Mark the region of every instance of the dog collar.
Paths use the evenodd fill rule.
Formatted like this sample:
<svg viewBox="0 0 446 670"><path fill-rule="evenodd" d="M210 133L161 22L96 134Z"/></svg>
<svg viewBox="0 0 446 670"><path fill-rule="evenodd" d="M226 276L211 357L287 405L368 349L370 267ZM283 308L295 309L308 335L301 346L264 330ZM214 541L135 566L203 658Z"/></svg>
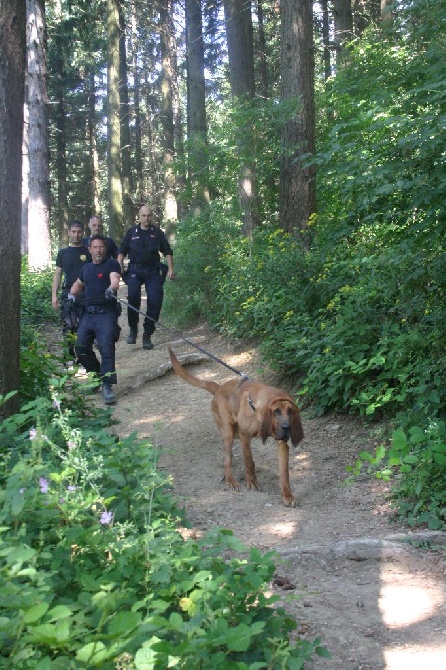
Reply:
<svg viewBox="0 0 446 670"><path fill-rule="evenodd" d="M248 403L252 410L255 412L255 406L252 399L250 395L248 397Z"/></svg>

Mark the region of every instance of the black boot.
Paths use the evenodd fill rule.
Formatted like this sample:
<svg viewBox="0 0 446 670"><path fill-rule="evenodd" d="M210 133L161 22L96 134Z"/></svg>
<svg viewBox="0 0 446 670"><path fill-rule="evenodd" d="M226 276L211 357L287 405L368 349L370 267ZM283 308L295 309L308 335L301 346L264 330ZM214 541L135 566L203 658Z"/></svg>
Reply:
<svg viewBox="0 0 446 670"><path fill-rule="evenodd" d="M144 332L143 335L143 349L148 350L150 350L154 348L154 346L151 340L151 337L149 333Z"/></svg>
<svg viewBox="0 0 446 670"><path fill-rule="evenodd" d="M105 404L108 405L115 404L116 400L116 398L114 394L110 385L108 384L103 384L102 391L103 399Z"/></svg>
<svg viewBox="0 0 446 670"><path fill-rule="evenodd" d="M137 336L137 329L135 328L130 328L130 330L127 339L127 344L136 344Z"/></svg>

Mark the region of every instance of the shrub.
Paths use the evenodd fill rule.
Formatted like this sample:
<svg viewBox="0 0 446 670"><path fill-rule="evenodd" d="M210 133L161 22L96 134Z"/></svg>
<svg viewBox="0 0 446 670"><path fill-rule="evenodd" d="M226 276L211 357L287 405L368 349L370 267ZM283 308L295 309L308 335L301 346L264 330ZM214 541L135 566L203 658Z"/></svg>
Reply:
<svg viewBox="0 0 446 670"><path fill-rule="evenodd" d="M228 531L216 530L199 540L183 539L180 531L181 513L169 492L170 480L156 468L158 453L148 442L138 441L135 434L121 440L102 429L101 415L81 423L55 392L53 399L40 399L0 425L0 443L9 444L2 456L0 506L0 642L0 667L29 668L116 668L121 662L142 669L148 667L163 670L171 665L181 668L301 668L313 653L327 654L317 640L289 639L296 626L275 598L267 598L263 591L275 571L274 555L246 549Z"/></svg>

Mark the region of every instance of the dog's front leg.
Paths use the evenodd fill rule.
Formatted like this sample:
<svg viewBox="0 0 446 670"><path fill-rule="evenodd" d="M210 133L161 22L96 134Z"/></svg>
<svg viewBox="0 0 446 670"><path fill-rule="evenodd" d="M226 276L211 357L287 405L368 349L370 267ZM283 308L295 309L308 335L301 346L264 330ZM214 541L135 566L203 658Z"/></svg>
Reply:
<svg viewBox="0 0 446 670"><path fill-rule="evenodd" d="M246 485L248 489L253 489L258 490L259 488L255 473L255 464L252 457L251 446L250 447L251 437L243 434L240 434L239 437L242 448L245 469L245 473Z"/></svg>
<svg viewBox="0 0 446 670"><path fill-rule="evenodd" d="M276 441L278 452L279 468L281 495L282 493L282 499L285 506L293 507L296 506L296 501L291 492L289 476L289 444L283 440L278 440Z"/></svg>
<svg viewBox="0 0 446 670"><path fill-rule="evenodd" d="M233 472L233 454L234 432L227 431L223 434L222 432L223 441L224 445L224 469L225 481L227 485L231 488L235 490L239 490L240 488L239 484L234 477Z"/></svg>

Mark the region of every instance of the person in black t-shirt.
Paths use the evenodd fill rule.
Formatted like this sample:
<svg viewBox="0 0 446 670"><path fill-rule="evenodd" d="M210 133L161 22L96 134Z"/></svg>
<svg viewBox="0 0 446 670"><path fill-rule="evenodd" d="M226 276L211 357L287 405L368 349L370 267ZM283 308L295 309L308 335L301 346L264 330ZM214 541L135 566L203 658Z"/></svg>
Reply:
<svg viewBox="0 0 446 670"><path fill-rule="evenodd" d="M125 235L118 249L118 260L121 266L121 274L125 256L129 256L129 264L126 275L126 281L128 288L128 304L139 311L141 304L141 290L144 283L147 297L147 316L144 321L143 348L149 350L153 348L151 337L153 333L161 311L163 299L163 287L165 276L163 272L164 264L160 262L160 252L166 257L167 265L167 277L172 280L175 276L173 266L173 252L165 234L160 228L152 224L153 212L148 206L141 206L139 213L139 224L130 228ZM134 309L128 308L128 316L129 334L127 340L127 344L136 344L139 315Z"/></svg>
<svg viewBox="0 0 446 670"><path fill-rule="evenodd" d="M115 344L119 337L118 312L119 305L116 299L120 278L120 266L117 260L107 256L105 236L100 235L91 236L89 248L93 262L84 264L81 270L79 276L71 288L69 299L73 299L83 293L84 313L80 322L77 334L76 352L80 362L88 372L96 373L101 378L103 399L106 405L115 404L116 398L110 386L117 382L115 367ZM92 346L95 340L102 360L100 363Z"/></svg>
<svg viewBox="0 0 446 670"><path fill-rule="evenodd" d="M93 215L90 219L88 224L90 231L90 236L83 239L83 243L87 248L89 246L90 238L94 235L104 235L105 239L106 239L107 254L111 257L116 259L118 252L118 248L115 242L111 237L105 236L103 231L103 226L100 215Z"/></svg>
<svg viewBox="0 0 446 670"><path fill-rule="evenodd" d="M72 220L68 226L68 234L70 246L62 248L58 251L52 285L52 308L61 310L62 330L68 351L69 363L73 363L75 359L74 341L78 326L78 319L79 301L68 301L68 296L71 286L77 278L83 265L91 260L90 252L85 247L83 243L84 226L79 220ZM62 289L59 301L58 293L62 283Z"/></svg>

